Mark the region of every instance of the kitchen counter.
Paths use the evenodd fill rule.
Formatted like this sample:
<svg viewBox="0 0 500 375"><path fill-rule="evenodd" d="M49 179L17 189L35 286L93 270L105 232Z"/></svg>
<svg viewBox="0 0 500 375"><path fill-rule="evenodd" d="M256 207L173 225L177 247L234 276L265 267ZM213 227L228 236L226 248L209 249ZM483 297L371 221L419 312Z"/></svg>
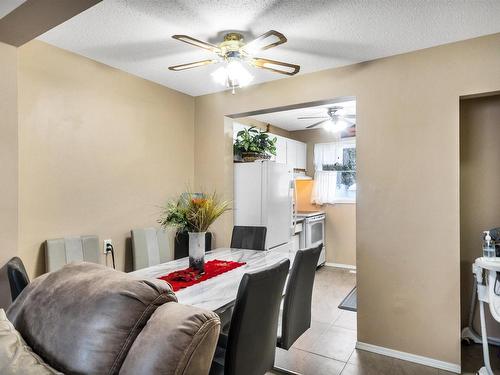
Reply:
<svg viewBox="0 0 500 375"><path fill-rule="evenodd" d="M315 216L322 214L326 214L325 213L324 211L299 211L297 214L297 219L300 218L304 219L305 218Z"/></svg>

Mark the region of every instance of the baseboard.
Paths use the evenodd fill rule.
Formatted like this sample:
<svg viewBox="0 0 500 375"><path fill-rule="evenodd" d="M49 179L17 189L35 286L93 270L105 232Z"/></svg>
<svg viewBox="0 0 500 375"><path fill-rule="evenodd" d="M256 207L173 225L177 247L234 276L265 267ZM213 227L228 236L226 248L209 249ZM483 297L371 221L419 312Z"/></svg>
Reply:
<svg viewBox="0 0 500 375"><path fill-rule="evenodd" d="M440 360L399 351L378 346L357 341L356 348L362 350L379 354L403 360L427 366L459 374L461 373L461 366L457 364L446 362Z"/></svg>
<svg viewBox="0 0 500 375"><path fill-rule="evenodd" d="M326 262L325 265L326 266L338 268L353 270L356 270L356 266L346 264L334 263Z"/></svg>

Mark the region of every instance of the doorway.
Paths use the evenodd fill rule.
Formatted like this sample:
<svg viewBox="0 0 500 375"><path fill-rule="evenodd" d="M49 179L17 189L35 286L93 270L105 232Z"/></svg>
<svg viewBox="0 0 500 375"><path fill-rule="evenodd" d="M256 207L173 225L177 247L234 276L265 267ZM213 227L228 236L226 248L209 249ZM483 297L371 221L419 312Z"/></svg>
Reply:
<svg viewBox="0 0 500 375"><path fill-rule="evenodd" d="M233 145L238 142L239 136L252 129L258 132L265 132L274 141L275 151L269 153L269 163L281 164L288 168L294 188L291 199L292 211L290 223L282 229L289 233L288 252L311 246L313 241L321 240L325 245L325 252L317 270L312 302L312 327L287 351L278 349L276 362L278 366L301 373L314 373L318 368L331 369L330 373L338 373L344 368L354 352L357 336L356 248L356 100L353 96L338 99L280 107L230 116L233 136ZM264 225L263 222L239 222L243 216L248 216L238 204L239 175L235 171L234 176L235 194L234 225ZM236 163L244 162L242 152L235 152ZM272 243L268 247L270 251L282 248L281 243ZM323 214L322 230L318 230L320 221ZM308 237L307 231L315 233ZM241 168L235 163L235 169Z"/></svg>
<svg viewBox="0 0 500 375"><path fill-rule="evenodd" d="M482 232L500 226L500 201L499 197L500 179L500 172L498 168L500 160L500 94L477 97L465 98L460 101L460 252L461 274L461 326L463 330L462 351L462 371L475 373L483 364L482 349L478 339L473 337L480 331L479 314L478 308L472 299L473 285L472 265L475 259L482 256ZM500 343L500 324L493 319L488 311L486 311L488 335L493 338L498 338ZM500 347L490 344L490 355L493 369L500 370Z"/></svg>

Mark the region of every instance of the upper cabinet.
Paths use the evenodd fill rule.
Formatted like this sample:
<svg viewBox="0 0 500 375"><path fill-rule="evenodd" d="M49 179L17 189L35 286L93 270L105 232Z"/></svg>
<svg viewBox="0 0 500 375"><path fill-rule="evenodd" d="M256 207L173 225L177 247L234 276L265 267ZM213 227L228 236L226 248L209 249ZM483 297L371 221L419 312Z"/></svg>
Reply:
<svg viewBox="0 0 500 375"><path fill-rule="evenodd" d="M307 144L302 142L296 142L296 167L294 168L300 169L304 169L304 171L307 167Z"/></svg>
<svg viewBox="0 0 500 375"><path fill-rule="evenodd" d="M295 169L306 169L307 163L307 144L302 142L286 138L286 163L290 168Z"/></svg>
<svg viewBox="0 0 500 375"><path fill-rule="evenodd" d="M296 168L297 162L297 149L296 145L297 141L290 139L286 139L286 157L287 155L286 163L290 169Z"/></svg>
<svg viewBox="0 0 500 375"><path fill-rule="evenodd" d="M276 145L276 156L272 158L278 163L281 163L286 164L287 162L287 139L281 136L276 136L277 140Z"/></svg>

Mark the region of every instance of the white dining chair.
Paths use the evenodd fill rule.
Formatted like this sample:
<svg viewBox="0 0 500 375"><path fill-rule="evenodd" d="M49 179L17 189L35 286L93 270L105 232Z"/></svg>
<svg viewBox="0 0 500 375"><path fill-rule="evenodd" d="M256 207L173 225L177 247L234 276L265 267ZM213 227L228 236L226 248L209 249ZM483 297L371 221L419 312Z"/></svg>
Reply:
<svg viewBox="0 0 500 375"><path fill-rule="evenodd" d="M69 237L47 240L45 249L46 267L47 272L51 272L60 269L66 264L73 262L85 261L95 263L101 263L100 258L100 253L99 240L98 236L92 235L87 236L73 237Z"/></svg>
<svg viewBox="0 0 500 375"><path fill-rule="evenodd" d="M134 229L131 231L132 241L133 264L134 270L136 270L152 266L169 261L174 259L174 255L173 248L170 243L168 235L166 231L160 228L148 227L150 228L144 228Z"/></svg>

